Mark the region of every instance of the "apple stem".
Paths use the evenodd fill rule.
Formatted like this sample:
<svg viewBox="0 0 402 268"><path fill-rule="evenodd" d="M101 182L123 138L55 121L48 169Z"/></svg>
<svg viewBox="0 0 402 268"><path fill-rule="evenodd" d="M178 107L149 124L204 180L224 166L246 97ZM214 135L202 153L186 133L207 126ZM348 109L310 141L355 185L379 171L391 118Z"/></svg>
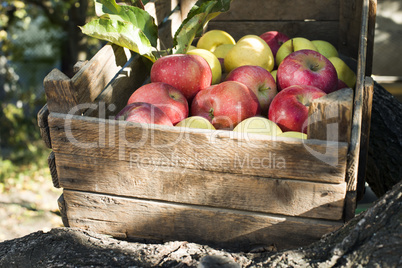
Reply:
<svg viewBox="0 0 402 268"><path fill-rule="evenodd" d="M211 121L214 117L214 109L212 108L211 107L209 111L209 115L211 119Z"/></svg>

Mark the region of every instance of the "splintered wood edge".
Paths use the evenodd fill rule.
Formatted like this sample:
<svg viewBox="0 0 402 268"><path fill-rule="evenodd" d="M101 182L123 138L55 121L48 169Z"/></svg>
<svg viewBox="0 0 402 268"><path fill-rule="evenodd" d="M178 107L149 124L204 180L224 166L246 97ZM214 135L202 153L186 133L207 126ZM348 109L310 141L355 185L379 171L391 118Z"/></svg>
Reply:
<svg viewBox="0 0 402 268"><path fill-rule="evenodd" d="M59 183L57 170L56 165L55 154L53 151L49 154L48 159L48 164L50 171L50 172L52 178L53 186L56 188L60 188L60 184Z"/></svg>
<svg viewBox="0 0 402 268"><path fill-rule="evenodd" d="M363 109L365 100L367 102L367 94L365 94L365 78L367 46L367 37L369 18L370 0L362 0L362 19L359 43L359 50L357 74L357 79L354 100L354 110L351 137L351 142L349 148L346 173L347 191L345 199L345 209L344 214L345 221L348 221L354 217L357 203L357 191L358 172L360 149L362 130Z"/></svg>
<svg viewBox="0 0 402 268"><path fill-rule="evenodd" d="M312 101L309 108L308 124L307 129L308 137L312 139L347 142L351 141L350 140L353 106L353 90L349 88L345 88L331 93Z"/></svg>
<svg viewBox="0 0 402 268"><path fill-rule="evenodd" d="M41 137L44 142L46 146L46 147L51 149L51 145L50 132L48 124L48 121L49 111L46 103L40 110L37 115L38 126L39 126Z"/></svg>

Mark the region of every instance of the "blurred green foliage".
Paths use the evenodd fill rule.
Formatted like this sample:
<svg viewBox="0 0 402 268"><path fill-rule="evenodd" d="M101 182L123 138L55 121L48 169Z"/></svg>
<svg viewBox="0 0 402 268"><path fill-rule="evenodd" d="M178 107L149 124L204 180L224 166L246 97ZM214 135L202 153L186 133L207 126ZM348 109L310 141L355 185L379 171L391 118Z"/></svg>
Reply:
<svg viewBox="0 0 402 268"><path fill-rule="evenodd" d="M86 0L26 0L22 1L8 0L1 0L0 5L0 136L0 193L28 176L34 177L40 174L49 174L47 160L50 150L46 148L40 136L40 132L37 123L37 113L46 102L46 98L43 88L43 78L54 68L60 68L61 62L61 47L69 38L65 23L71 23L70 8L93 2ZM99 45L98 40L89 40L91 44L87 47L94 53ZM94 10L90 3L88 10L89 17ZM92 56L89 52L88 57Z"/></svg>

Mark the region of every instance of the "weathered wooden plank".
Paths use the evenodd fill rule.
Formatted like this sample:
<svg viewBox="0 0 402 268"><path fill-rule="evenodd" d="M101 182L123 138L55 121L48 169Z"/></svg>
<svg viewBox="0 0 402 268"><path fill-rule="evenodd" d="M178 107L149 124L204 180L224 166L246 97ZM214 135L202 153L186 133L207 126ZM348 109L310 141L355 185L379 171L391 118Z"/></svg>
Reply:
<svg viewBox="0 0 402 268"><path fill-rule="evenodd" d="M48 119L49 111L46 103L39 111L37 115L37 119L41 137L45 144L47 148L51 148L50 129L49 131L48 123Z"/></svg>
<svg viewBox="0 0 402 268"><path fill-rule="evenodd" d="M245 0L235 0L237 1L232 1L230 10L228 12L220 14L215 20L236 20L240 21L249 20L300 20L305 20L305 19L322 21L323 20L339 20L339 0L326 0L328 1L312 0L297 1L289 0L272 0L268 1L264 0L255 0L251 1Z"/></svg>
<svg viewBox="0 0 402 268"><path fill-rule="evenodd" d="M329 142L325 141L288 139L274 137L275 141L269 136L251 134L247 137L241 137L234 131L215 131L153 125L144 126L140 124L129 122L59 114L50 114L49 121L53 150L58 153L93 156L124 161L132 161L132 155L140 155L141 159L136 160L170 158L179 167L191 169L202 169L220 172L229 172L241 174L277 178L287 178L338 183L343 182L346 163L347 143ZM159 165L172 165L162 161Z"/></svg>
<svg viewBox="0 0 402 268"><path fill-rule="evenodd" d="M49 154L48 159L48 165L52 179L53 185L56 188L60 188L60 186L59 182L57 169L56 164L55 155L53 151Z"/></svg>
<svg viewBox="0 0 402 268"><path fill-rule="evenodd" d="M363 111L365 103L369 102L368 98L370 94L365 94L365 90L364 86L366 66L367 40L367 35L369 23L369 19L368 15L369 11L369 0L363 0L363 2L361 14L363 14L362 21L360 25L360 29L358 53L357 77L354 101L354 108L351 138L351 142L349 148L346 172L347 192L345 199L345 208L344 217L346 221L353 219L356 206L357 198L357 188L358 178L359 160L361 145L362 129Z"/></svg>
<svg viewBox="0 0 402 268"><path fill-rule="evenodd" d="M92 103L104 89L116 74L126 63L132 57L132 52L125 48L112 44L106 44L103 48L96 53L71 79L71 82L73 86L73 95L77 101L78 104Z"/></svg>
<svg viewBox="0 0 402 268"><path fill-rule="evenodd" d="M290 37L304 37L311 40L317 40L315 39L325 40L335 45L338 44L339 38L335 33L338 32L339 21L242 21L241 23L234 21L217 21L211 20L208 24L208 30L217 29L223 30L231 34L235 40L237 40L244 36L249 34L260 35L265 32L273 30L282 32L286 34Z"/></svg>
<svg viewBox="0 0 402 268"><path fill-rule="evenodd" d="M362 197L363 198L365 187L366 168L368 155L369 145L369 141L371 122L371 116L374 86L374 80L370 77L366 77L364 87L364 96L365 94L364 101L362 111L362 118L361 137L359 157L358 176L357 180L356 193L356 198L358 202Z"/></svg>
<svg viewBox="0 0 402 268"><path fill-rule="evenodd" d="M57 69L53 69L44 79L44 89L46 94L47 100L47 107L49 112L70 113L72 108L78 104L78 100L76 95L74 93L74 86L70 79L63 73Z"/></svg>
<svg viewBox="0 0 402 268"><path fill-rule="evenodd" d="M100 233L105 233L122 239L147 239L160 241L179 240L236 248L243 250L249 250L257 244L270 245L274 244L279 250L293 248L309 244L320 239L322 235L333 231L341 226L343 222L318 220L295 217L285 217L259 213L253 213L237 210L220 209L208 207L178 204L97 194L76 191L64 190L64 198L70 227L77 227Z"/></svg>
<svg viewBox="0 0 402 268"><path fill-rule="evenodd" d="M83 115L101 118L114 118L117 113L126 105L129 98L134 91L141 86L149 75L150 67L151 66L147 59L144 58L139 55L136 55L130 59L126 66L119 71L116 76L111 82L95 100L93 104L93 108L86 111Z"/></svg>
<svg viewBox="0 0 402 268"><path fill-rule="evenodd" d="M65 203L64 196L65 195L61 194L57 201L58 203L59 210L61 215L61 217L63 224L65 227L69 227L68 219L67 214L67 208Z"/></svg>
<svg viewBox="0 0 402 268"><path fill-rule="evenodd" d="M314 139L348 142L350 141L353 106L353 90L349 88L345 88L331 93L321 98L312 101L309 107L309 113L307 131L309 138Z"/></svg>
<svg viewBox="0 0 402 268"><path fill-rule="evenodd" d="M343 213L343 206L346 189L346 183L335 184L279 179L274 179L226 173L221 173L202 170L187 170L183 168L173 166L165 166L153 165L153 163L139 162L134 163L110 159L96 158L92 156L84 156L57 154L57 165L60 184L64 189L80 190L89 192L106 193L121 196L125 196L192 204L278 214L336 220L341 220Z"/></svg>
<svg viewBox="0 0 402 268"><path fill-rule="evenodd" d="M150 1L145 5L145 9L155 20L156 25L161 25L164 21L179 4L180 0L168 0L170 1L162 0L152 0L154 1Z"/></svg>

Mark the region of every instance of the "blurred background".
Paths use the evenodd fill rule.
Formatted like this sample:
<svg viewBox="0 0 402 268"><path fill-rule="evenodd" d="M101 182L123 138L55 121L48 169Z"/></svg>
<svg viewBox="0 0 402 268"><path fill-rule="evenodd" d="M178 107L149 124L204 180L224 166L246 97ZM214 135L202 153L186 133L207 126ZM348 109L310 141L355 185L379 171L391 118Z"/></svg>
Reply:
<svg viewBox="0 0 402 268"><path fill-rule="evenodd" d="M46 102L42 83L45 76L55 67L71 77L73 65L79 60L90 59L102 45L98 40L82 35L78 25L83 25L94 16L93 0L26 0L22 1L8 0L1 0L0 5L0 181L0 241L22 236L38 230L45 230L62 225L57 206L57 199L62 191L53 187L47 161L50 150L45 147L41 139L37 121L37 113ZM398 0L378 0L373 65L373 78L402 102L402 55L400 51L402 42L402 2Z"/></svg>

